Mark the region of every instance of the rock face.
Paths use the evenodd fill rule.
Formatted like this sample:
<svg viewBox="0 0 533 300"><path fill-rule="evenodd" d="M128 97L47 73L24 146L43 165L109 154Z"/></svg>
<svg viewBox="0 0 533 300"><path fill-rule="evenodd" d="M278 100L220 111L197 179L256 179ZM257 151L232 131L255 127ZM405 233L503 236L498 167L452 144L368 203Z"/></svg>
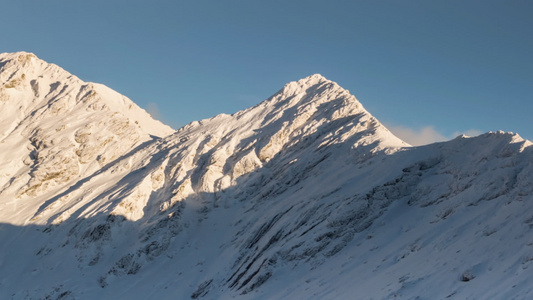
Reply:
<svg viewBox="0 0 533 300"><path fill-rule="evenodd" d="M175 132L154 120L126 98L98 84L85 83L57 67L26 53L0 55L0 104L9 116L0 122L1 145L0 238L8 242L0 246L0 296L13 298L90 299L106 297L195 299L258 298L376 298L527 298L531 296L533 243L532 226L533 146L517 135L503 132L489 133L474 138L460 137L448 142L413 148L394 136L347 91L317 74L289 84L261 104L240 112L191 123Z"/></svg>

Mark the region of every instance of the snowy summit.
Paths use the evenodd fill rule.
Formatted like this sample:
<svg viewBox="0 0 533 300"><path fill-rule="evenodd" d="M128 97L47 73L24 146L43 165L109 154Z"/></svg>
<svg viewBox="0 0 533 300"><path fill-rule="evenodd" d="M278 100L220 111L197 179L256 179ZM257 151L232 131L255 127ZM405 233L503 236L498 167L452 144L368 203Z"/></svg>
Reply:
<svg viewBox="0 0 533 300"><path fill-rule="evenodd" d="M117 298L140 299L409 299L418 298L441 299L525 299L533 297L533 184L533 146L514 133L497 132L414 148L397 138L364 108L347 90L318 74L287 84L270 98L249 109L188 124L176 131L154 119L130 100L100 84L86 83L55 65L46 63L29 53L0 54L0 197L0 298L13 299L106 299Z"/></svg>

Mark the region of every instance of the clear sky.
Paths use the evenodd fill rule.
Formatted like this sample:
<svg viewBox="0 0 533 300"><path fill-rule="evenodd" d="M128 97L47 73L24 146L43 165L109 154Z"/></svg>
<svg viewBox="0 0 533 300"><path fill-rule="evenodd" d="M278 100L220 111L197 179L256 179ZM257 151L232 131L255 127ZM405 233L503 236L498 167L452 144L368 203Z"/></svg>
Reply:
<svg viewBox="0 0 533 300"><path fill-rule="evenodd" d="M256 104L278 91L285 83L318 73L350 90L373 115L408 142L421 143L450 138L461 132L474 133L499 130L516 132L533 141L533 1L468 1L327 1L159 1L132 0L92 1L53 0L47 1L3 0L0 21L0 52L29 51L49 62L55 63L84 80L102 83L125 95L176 129L192 121L210 117L220 113L232 113Z"/></svg>

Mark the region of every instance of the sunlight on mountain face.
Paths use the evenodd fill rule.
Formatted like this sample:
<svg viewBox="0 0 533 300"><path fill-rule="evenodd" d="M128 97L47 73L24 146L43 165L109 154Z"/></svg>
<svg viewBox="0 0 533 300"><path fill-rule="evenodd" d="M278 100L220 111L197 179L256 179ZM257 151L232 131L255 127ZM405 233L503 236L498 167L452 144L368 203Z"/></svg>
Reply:
<svg viewBox="0 0 533 300"><path fill-rule="evenodd" d="M512 133L496 132L413 148L395 136L365 109L357 99L335 83L317 74L288 84L272 97L246 110L188 124L176 131L157 121L125 97L100 84L88 83L28 53L0 54L0 108L4 115L0 121L0 238L5 242L0 245L0 298L23 299L36 298L69 299L124 298L192 299L334 299L447 298L531 298L533 241L532 235L533 153L531 143Z"/></svg>

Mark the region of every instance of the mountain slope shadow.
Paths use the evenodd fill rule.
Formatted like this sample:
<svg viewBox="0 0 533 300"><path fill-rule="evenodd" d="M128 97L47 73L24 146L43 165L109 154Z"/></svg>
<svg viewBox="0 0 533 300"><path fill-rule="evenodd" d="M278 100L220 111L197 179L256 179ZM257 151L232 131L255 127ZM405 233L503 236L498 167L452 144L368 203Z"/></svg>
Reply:
<svg viewBox="0 0 533 300"><path fill-rule="evenodd" d="M446 224L473 205L487 207L501 207L512 201L523 201L515 197L528 198L526 174L532 174L531 166L523 157L531 157L531 149L520 152L520 144L514 144L509 153L509 137L500 138L501 142L492 147L493 157L485 159L487 151L469 151L468 163L458 149L484 149L484 141L493 137L489 135L473 139L460 139L387 155L379 152L355 165L340 167L336 161L351 151L348 146L333 147L330 155L314 155L312 159L301 159L289 165L302 150L297 144L283 150L262 167L238 179L237 184L216 193L196 193L157 213L147 214L155 210L147 210L142 218L133 222L116 215L101 214L81 220L76 213L68 220L44 231L61 236L77 255L76 260L81 270L91 269L97 278L91 279L103 289L110 289L115 283L120 285L124 276L142 276L143 272L154 272L154 267L171 256L179 255L181 247L193 251L189 244L199 233L211 233L204 237L216 243L209 248L207 241L196 241L201 247L199 252L210 257L227 256L223 263L210 261L216 269L206 273L192 270L185 272L195 277L188 282L192 287L187 289L193 298L207 296L217 290L240 294L246 294L259 289L281 274L283 266L305 264L317 269L343 251L346 246L364 242L372 231L388 231L374 225L387 211L392 204L424 208L433 217L430 224ZM112 205L116 205L121 197L154 169L168 153L153 160L141 173L125 177L118 187L96 198L117 195ZM151 194L145 207L155 207L172 196L171 189L161 188ZM323 143L319 138L308 148L310 152L325 151L317 146ZM479 176L478 171L496 169L502 170L489 176ZM214 240L212 235L219 225L227 231ZM326 178L333 174L343 175L333 186ZM486 190L485 186L497 186L504 182L505 194L498 189ZM220 195L230 204L218 207L215 202ZM193 256L195 261L210 260L205 257ZM189 263L178 259L176 267ZM317 186L316 178L322 178L321 187ZM520 218L527 220L524 210ZM472 194L473 190L485 192Z"/></svg>

